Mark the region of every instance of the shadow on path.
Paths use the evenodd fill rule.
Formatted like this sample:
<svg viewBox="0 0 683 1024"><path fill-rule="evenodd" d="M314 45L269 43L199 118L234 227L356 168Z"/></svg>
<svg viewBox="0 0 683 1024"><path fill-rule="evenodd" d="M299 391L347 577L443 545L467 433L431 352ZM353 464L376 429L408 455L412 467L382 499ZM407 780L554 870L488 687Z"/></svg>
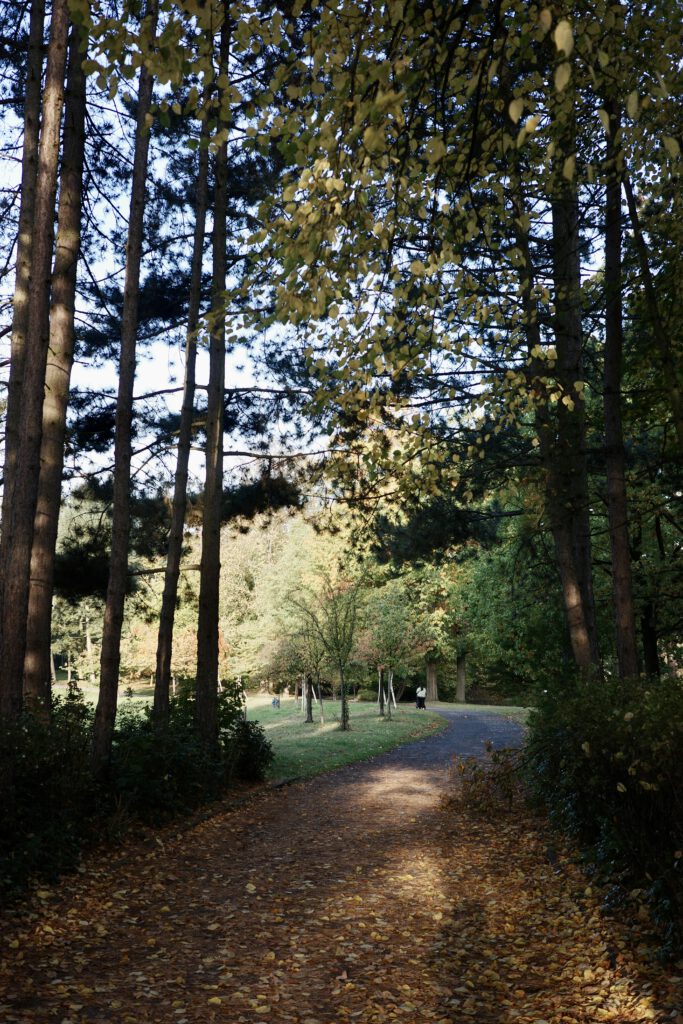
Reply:
<svg viewBox="0 0 683 1024"><path fill-rule="evenodd" d="M521 739L521 727L494 717L457 713L445 733L283 790L259 792L246 804L180 833L167 830L154 841L129 845L101 863L91 857L83 874L37 894L32 907L6 915L0 923L0 1020L5 1024L57 1021L61 1024L213 1024L339 1024L346 1021L457 1024L592 1024L675 1020L672 981L654 965L643 967L646 950L638 950L629 928L602 919L584 878L567 857L551 867L545 858L544 825L522 809L487 822L442 806L452 754L480 753L486 738L502 746Z"/></svg>

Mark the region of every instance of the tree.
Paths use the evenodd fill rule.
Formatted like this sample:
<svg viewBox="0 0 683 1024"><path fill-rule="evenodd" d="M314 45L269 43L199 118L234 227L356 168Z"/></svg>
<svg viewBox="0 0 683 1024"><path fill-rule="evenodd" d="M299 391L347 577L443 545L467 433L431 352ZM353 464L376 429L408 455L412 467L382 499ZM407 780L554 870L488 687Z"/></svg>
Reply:
<svg viewBox="0 0 683 1024"><path fill-rule="evenodd" d="M136 362L136 342L149 144L149 118L155 81L148 67L143 64L139 77L134 159L131 187L121 339L116 419L115 467L109 580L104 616L100 673L100 691L96 711L93 736L93 762L98 773L105 768L110 755L116 712L121 637L127 581L130 516L129 497L131 473L131 433ZM150 0L145 27L151 38L155 37L158 15L156 0Z"/></svg>
<svg viewBox="0 0 683 1024"><path fill-rule="evenodd" d="M309 589L291 597L291 602L315 634L338 673L340 685L341 718L340 727L343 732L349 730L349 717L347 687L347 674L356 635L359 609L360 583L343 577L331 577L326 571L318 575L316 591Z"/></svg>
<svg viewBox="0 0 683 1024"><path fill-rule="evenodd" d="M316 89L291 128L299 166L264 217L270 220L263 238L270 252L281 253L282 270L275 289L281 317L296 327L310 318L309 363L319 382L319 405L335 398L330 427L346 465L346 483L363 475L373 501L381 492L380 478L419 479L424 491L447 489L459 475L449 438L477 418L482 423L474 450L485 457L491 439L502 426L536 423L535 447L545 473L548 510L576 666L585 673L599 672L601 658L595 623L584 387L588 376L580 250L602 246L588 212L596 208L596 166L601 175L610 162L600 125L605 123L603 88L613 73L604 55L623 47L619 4L551 9L512 6L503 20L495 3L484 12L441 4L426 12L417 4L384 6L366 20L354 6L322 18L309 64ZM640 14L627 24L629 76L637 54L650 53L671 87L678 73L663 17L640 41L633 26L644 28ZM633 131L621 155L638 165L648 133ZM666 150L677 160L678 142L664 139ZM657 37L664 43L664 57L651 49ZM660 120L653 131L660 141L666 128ZM670 181L672 170L663 159L662 175ZM652 79L643 86L654 97Z"/></svg>
<svg viewBox="0 0 683 1024"><path fill-rule="evenodd" d="M31 551L39 481L43 399L49 335L49 312L53 230L69 16L66 0L55 0L52 11L45 83L42 99L42 120L31 224L29 293L24 354L19 360L19 379L11 374L8 395L8 418L17 423L16 448L6 453L9 464L17 470L10 475L8 491L3 504L8 516L3 520L0 544L0 661L3 667L2 686L0 690L0 714L15 718L21 710L23 698L23 674L26 639ZM20 290L25 282L26 268L19 266Z"/></svg>
<svg viewBox="0 0 683 1024"><path fill-rule="evenodd" d="M415 606L411 601L403 579L390 579L382 586L369 593L365 605L363 619L364 630L359 639L359 655L377 668L379 683L379 713L382 718L385 712L385 695L383 675L386 671L386 704L389 717L391 717L391 702L394 698L393 681L395 675L401 675L425 653L426 639L424 624L416 614Z"/></svg>
<svg viewBox="0 0 683 1024"><path fill-rule="evenodd" d="M198 163L196 193L195 219L185 353L185 372L174 484L171 527L169 537L165 579L159 622L154 702L156 720L164 724L168 717L174 620L184 532L189 461L194 424L196 359L201 297L202 270L208 190L209 155L208 150L208 119L203 122L202 137Z"/></svg>
<svg viewBox="0 0 683 1024"><path fill-rule="evenodd" d="M50 636L54 575L54 564L60 508L67 409L75 345L74 327L76 286L81 232L82 189L85 146L85 118L86 114L85 77L82 66L85 50L84 34L78 26L72 26L69 53L54 269L52 277L48 358L45 381L39 482L31 559L29 600L27 616L27 641L24 668L24 697L28 703L49 713L51 678Z"/></svg>
<svg viewBox="0 0 683 1024"><path fill-rule="evenodd" d="M212 311L210 333L210 362L206 418L205 483L203 498L201 566L197 636L196 722L199 735L205 744L212 745L217 739L218 635L220 563L220 532L223 486L223 427L225 376L225 345L226 339L224 297L227 269L226 253L228 165L227 123L224 116L220 121L214 172L215 182L212 243L213 256L212 277ZM231 33L230 19L226 10L221 28L219 68L222 75L228 77Z"/></svg>

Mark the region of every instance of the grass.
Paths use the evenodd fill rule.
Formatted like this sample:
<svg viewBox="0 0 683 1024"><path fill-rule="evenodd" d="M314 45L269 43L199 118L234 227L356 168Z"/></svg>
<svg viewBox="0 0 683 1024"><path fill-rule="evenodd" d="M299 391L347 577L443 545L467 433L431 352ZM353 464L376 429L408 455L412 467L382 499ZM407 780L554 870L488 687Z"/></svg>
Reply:
<svg viewBox="0 0 683 1024"><path fill-rule="evenodd" d="M340 703L329 700L324 702L325 723L321 725L319 708L314 704L314 724L305 724L300 702L292 698L282 698L280 709L273 709L268 698L250 696L248 700L248 718L261 724L273 746L275 758L269 773L271 778L306 778L377 755L400 745L440 731L447 726L447 721L433 712L419 712L411 705L399 705L397 710L392 709L392 719L379 718L375 704L349 702L350 728L346 733L339 729Z"/></svg>
<svg viewBox="0 0 683 1024"><path fill-rule="evenodd" d="M340 704L329 700L324 701L325 724L321 726L318 706L314 704L314 724L305 724L300 702L283 696L279 710L271 707L272 696L264 694L247 694L247 718L260 722L273 746L275 758L269 773L270 778L307 778L377 755L400 745L440 731L447 727L447 721L432 710L418 712L411 703L399 704L390 720L378 718L376 703L351 701L349 705L351 729L344 734L339 728ZM526 723L529 709L511 706L468 704L463 705L441 702L431 705L464 714L479 712L501 715L522 724ZM141 680L133 688L132 697L126 693L128 685L119 688L119 707L130 701L140 708L152 701L154 688ZM94 704L98 695L97 687L85 681L78 681L86 700ZM54 688L55 695L66 695L67 685L58 683Z"/></svg>

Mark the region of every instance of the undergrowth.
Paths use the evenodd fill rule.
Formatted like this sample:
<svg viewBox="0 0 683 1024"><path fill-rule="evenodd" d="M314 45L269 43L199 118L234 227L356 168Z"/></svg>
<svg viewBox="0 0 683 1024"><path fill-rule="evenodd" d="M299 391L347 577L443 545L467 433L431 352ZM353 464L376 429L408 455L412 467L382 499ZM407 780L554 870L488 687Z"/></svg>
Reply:
<svg viewBox="0 0 683 1024"><path fill-rule="evenodd" d="M195 735L193 698L185 696L172 700L168 725L156 727L149 709L124 704L118 714L111 760L104 778L94 779L90 758L93 709L74 688L65 699L55 699L50 722L27 713L16 723L0 723L0 894L11 895L23 891L32 879L55 880L61 873L76 868L85 847L102 838L119 835L133 821L157 824L186 813L224 794L235 780L262 780L274 755L262 729L255 723L244 721L241 696L225 691L219 695L219 732L216 746L206 749Z"/></svg>

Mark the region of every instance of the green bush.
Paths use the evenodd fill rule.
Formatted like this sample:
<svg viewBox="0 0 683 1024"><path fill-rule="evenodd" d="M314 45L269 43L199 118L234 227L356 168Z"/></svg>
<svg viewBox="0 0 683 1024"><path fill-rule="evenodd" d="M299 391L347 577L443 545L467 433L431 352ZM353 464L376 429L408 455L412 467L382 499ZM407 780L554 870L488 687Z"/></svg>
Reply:
<svg viewBox="0 0 683 1024"><path fill-rule="evenodd" d="M532 785L558 823L591 846L597 866L610 875L620 874L631 885L647 888L656 916L667 919L672 949L679 939L676 923L683 911L683 791L679 784L683 750L683 686L675 679L647 682L613 680L581 682L543 694L537 710L530 716L528 747Z"/></svg>
<svg viewBox="0 0 683 1024"><path fill-rule="evenodd" d="M375 689L365 687L359 689L356 694L356 698L358 701L369 702L377 702L378 697L377 690Z"/></svg>
<svg viewBox="0 0 683 1024"><path fill-rule="evenodd" d="M241 719L234 726L231 732L227 749L230 760L231 769L236 778L247 781L260 781L264 779L268 768L274 759L274 753L271 744L268 740L262 727L256 722L252 722Z"/></svg>
<svg viewBox="0 0 683 1024"><path fill-rule="evenodd" d="M27 713L17 723L1 723L0 728L0 893L18 891L25 887L27 879L35 874L51 880L77 864L82 845L91 832L98 803L98 789L91 775L89 755L92 709L83 702L81 693L74 688L65 699L55 699L51 723Z"/></svg>
<svg viewBox="0 0 683 1024"><path fill-rule="evenodd" d="M259 724L243 721L244 701L239 687L227 687L218 696L218 743L209 750L198 741L194 728L194 700L185 694L171 701L169 721L163 729L155 727L150 708L125 702L118 712L112 756L106 777L96 782L91 772L91 747L93 710L74 688L65 700L55 700L50 723L27 713L16 723L0 723L0 894L20 893L33 878L53 879L76 866L84 845L132 819L158 823L189 811L224 794L235 779L262 780L274 754Z"/></svg>
<svg viewBox="0 0 683 1024"><path fill-rule="evenodd" d="M256 780L263 778L273 755L262 729L255 723L245 723L243 718L244 698L238 688L225 688L218 696L218 745L209 749L199 741L194 728L194 697L185 693L171 701L168 725L163 730L156 729L150 709L123 708L119 713L115 735L110 775L110 784L120 804L129 813L145 821L157 822L192 809L223 794L234 779Z"/></svg>

